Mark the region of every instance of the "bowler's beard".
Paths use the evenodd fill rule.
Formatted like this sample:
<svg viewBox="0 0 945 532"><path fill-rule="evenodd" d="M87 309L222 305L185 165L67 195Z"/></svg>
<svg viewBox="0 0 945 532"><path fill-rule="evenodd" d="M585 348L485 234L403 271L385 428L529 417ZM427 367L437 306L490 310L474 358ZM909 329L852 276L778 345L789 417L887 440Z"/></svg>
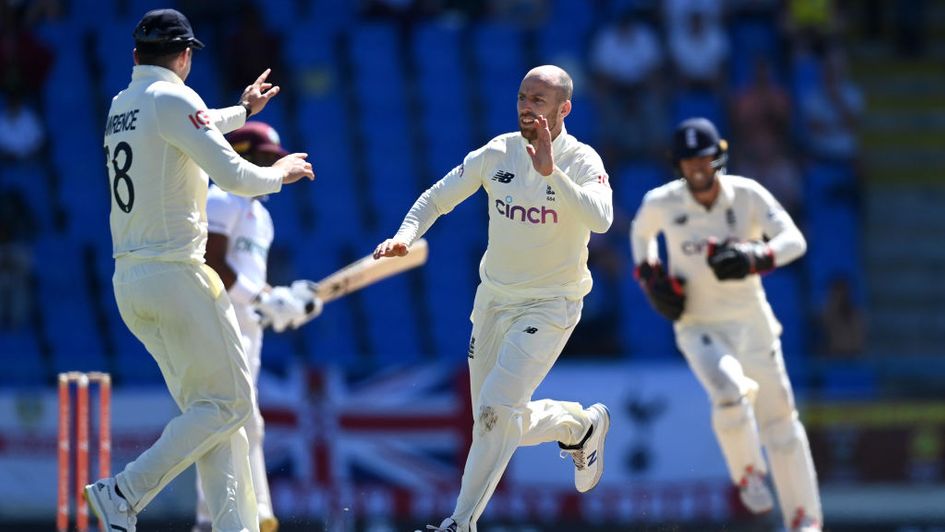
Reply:
<svg viewBox="0 0 945 532"><path fill-rule="evenodd" d="M523 137L530 143L536 140L538 135L537 115L525 115L528 117L535 118L537 122L534 122L532 127L522 127L521 122L522 117L520 114L519 118L520 132ZM546 117L549 131L552 131L556 128L558 113Z"/></svg>

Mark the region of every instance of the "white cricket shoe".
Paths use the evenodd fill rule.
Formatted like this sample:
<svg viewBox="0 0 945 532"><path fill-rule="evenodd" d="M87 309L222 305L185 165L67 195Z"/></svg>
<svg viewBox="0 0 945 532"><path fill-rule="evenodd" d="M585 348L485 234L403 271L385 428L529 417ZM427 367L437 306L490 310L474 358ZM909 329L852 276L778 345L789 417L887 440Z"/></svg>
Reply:
<svg viewBox="0 0 945 532"><path fill-rule="evenodd" d="M459 530L458 524L451 518L453 517L448 517L441 522L439 526L429 525L425 526L427 530L435 532L458 532Z"/></svg>
<svg viewBox="0 0 945 532"><path fill-rule="evenodd" d="M755 514L761 514L773 510L773 496L765 481L765 476L755 470L753 466L748 466L743 476L738 485L740 498L745 507L751 512Z"/></svg>
<svg viewBox="0 0 945 532"><path fill-rule="evenodd" d="M610 414L606 406L600 403L596 403L585 410L592 423L591 427L580 443L572 446L567 446L559 442L562 459L568 453L574 462L575 470L575 488L582 493L589 491L597 485L602 475L604 466L604 447L606 436L610 426Z"/></svg>
<svg viewBox="0 0 945 532"><path fill-rule="evenodd" d="M90 507L97 517L101 525L103 532L136 532L136 515L124 497L119 496L115 488L116 482L114 477L97 480L94 484L87 485L84 490L84 495Z"/></svg>

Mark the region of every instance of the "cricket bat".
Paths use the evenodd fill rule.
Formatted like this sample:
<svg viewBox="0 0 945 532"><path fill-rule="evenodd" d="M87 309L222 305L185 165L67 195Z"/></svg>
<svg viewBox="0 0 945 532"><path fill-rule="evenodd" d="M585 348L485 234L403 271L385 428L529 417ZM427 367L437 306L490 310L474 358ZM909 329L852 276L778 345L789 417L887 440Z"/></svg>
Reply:
<svg viewBox="0 0 945 532"><path fill-rule="evenodd" d="M402 257L383 257L375 260L370 254L317 281L316 295L325 303L329 302L387 278L420 266L426 262L428 255L428 246L426 240L421 238L412 244L409 248L409 253Z"/></svg>

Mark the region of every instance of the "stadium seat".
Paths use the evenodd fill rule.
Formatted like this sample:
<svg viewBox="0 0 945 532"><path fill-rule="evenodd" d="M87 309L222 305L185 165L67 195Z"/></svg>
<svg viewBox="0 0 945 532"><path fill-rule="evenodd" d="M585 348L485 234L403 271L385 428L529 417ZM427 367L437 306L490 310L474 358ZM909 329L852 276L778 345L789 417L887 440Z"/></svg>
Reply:
<svg viewBox="0 0 945 532"><path fill-rule="evenodd" d="M305 338L308 351L305 356L308 363L317 366L334 365L344 367L352 367L361 362L358 347L358 338L363 336L364 331L354 327L354 309L351 299L346 297L327 304L323 313L320 317L306 325L301 331Z"/></svg>
<svg viewBox="0 0 945 532"><path fill-rule="evenodd" d="M714 123L723 137L728 135L727 117L723 103L715 94L704 90L692 90L680 89L674 94L672 105L672 123L676 124L691 117L705 117Z"/></svg>
<svg viewBox="0 0 945 532"><path fill-rule="evenodd" d="M489 138L512 130L515 126L515 96L522 78L525 73L525 63L523 45L524 38L520 30L507 24L495 23L488 23L475 27L473 36L474 58L478 74L478 82L477 87L482 106L485 134Z"/></svg>
<svg viewBox="0 0 945 532"><path fill-rule="evenodd" d="M807 323L805 317L805 307L806 303L803 299L803 292L799 277L801 271L800 267L791 266L784 268L780 268L762 277L767 298L777 318L783 326L781 339L784 356L788 366L793 365L795 361L805 357L809 351L805 341L808 337Z"/></svg>
<svg viewBox="0 0 945 532"><path fill-rule="evenodd" d="M0 351L6 360L15 360L15 363L5 365L4 371L0 373L0 388L11 386L37 387L46 385L50 373L48 372L37 342L34 331L30 328L25 327L17 330L6 330L0 331Z"/></svg>

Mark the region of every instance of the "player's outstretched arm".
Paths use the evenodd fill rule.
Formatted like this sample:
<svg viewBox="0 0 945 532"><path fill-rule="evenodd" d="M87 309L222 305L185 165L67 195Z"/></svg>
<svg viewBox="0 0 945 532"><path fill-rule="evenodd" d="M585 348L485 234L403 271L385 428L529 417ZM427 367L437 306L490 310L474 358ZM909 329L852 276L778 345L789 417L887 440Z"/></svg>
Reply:
<svg viewBox="0 0 945 532"><path fill-rule="evenodd" d="M265 81L271 72L271 68L267 68L253 83L247 86L240 98L240 102L247 110L247 118L257 114L262 111L267 104L269 100L276 96L280 91L281 88Z"/></svg>
<svg viewBox="0 0 945 532"><path fill-rule="evenodd" d="M382 257L401 257L407 255L409 252L408 244L397 238L389 238L377 245L374 251L373 256L374 259L378 259Z"/></svg>

